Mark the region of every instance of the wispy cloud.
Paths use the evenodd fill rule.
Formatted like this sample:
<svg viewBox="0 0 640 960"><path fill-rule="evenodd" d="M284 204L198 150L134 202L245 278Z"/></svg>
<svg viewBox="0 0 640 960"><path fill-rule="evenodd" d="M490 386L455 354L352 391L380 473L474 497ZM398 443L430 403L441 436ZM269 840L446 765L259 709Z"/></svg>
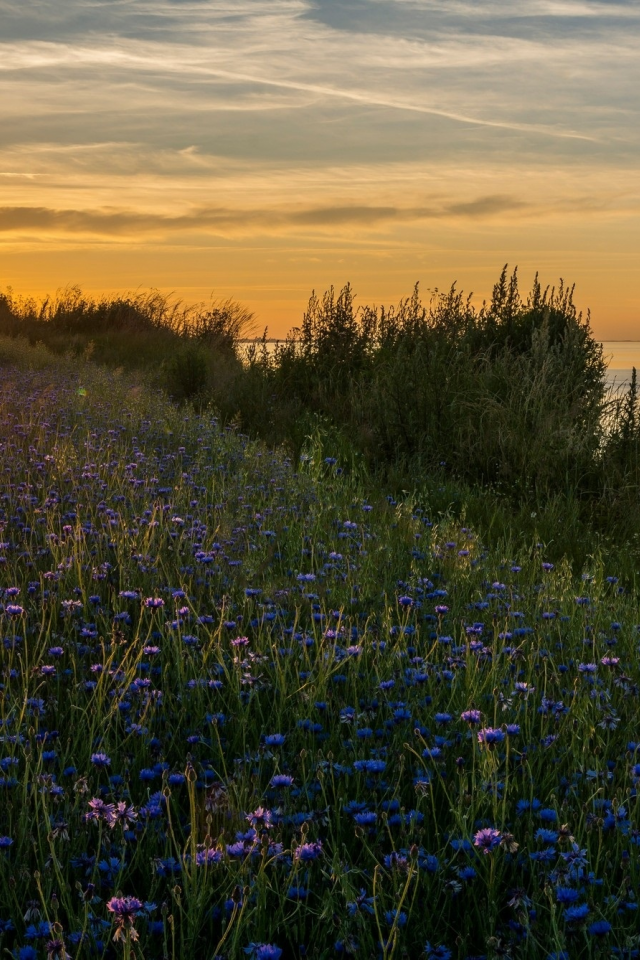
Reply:
<svg viewBox="0 0 640 960"><path fill-rule="evenodd" d="M225 2L186 5L151 1L136 5L126 2L94 7L96 21L103 20L104 32L89 31L59 38L44 17L41 36L12 37L0 45L0 77L18 78L24 93L39 90L48 111L89 114L91 96L99 114L109 112L109 92L122 103L122 86L128 90L124 114L132 119L163 99L163 116L182 110L181 129L193 127L202 111L254 112L276 107L300 111L339 101L431 117L507 131L525 132L535 138L601 139L602 126L587 107L610 104L613 99L632 116L639 108L632 91L640 79L637 31L629 30L629 21L640 24L624 5L535 3L526 6L526 26L516 28L525 11L522 4L475 3L471 18L465 5L363 0L357 6L359 30L343 30L333 24L330 12L349 8L349 1L317 5L318 20L310 3L257 1L230 6ZM400 6L410 12L406 33L398 35L395 14ZM561 12L572 18L571 30L556 28ZM375 13L378 30L372 36L366 29ZM625 22L611 16L620 7L628 14ZM384 113L369 119L369 125L384 124ZM31 113L38 113L39 96L31 97ZM597 34L590 28L599 15L603 22ZM589 22L589 32L582 31L575 21ZM84 16L91 6L75 2ZM14 117L22 104L14 96ZM33 23L27 11L22 17L27 26ZM142 21L134 13L141 8L146 14ZM240 149L243 128L237 132Z"/></svg>
<svg viewBox="0 0 640 960"><path fill-rule="evenodd" d="M73 234L132 239L150 235L168 237L180 233L228 236L254 231L267 232L332 231L336 227L374 227L388 223L409 224L429 220L448 220L456 218L478 221L507 216L536 218L549 215L549 207L531 203L510 195L497 194L478 197L466 202L438 199L429 205L406 206L351 204L279 208L254 208L201 206L175 215L118 209L58 209L42 206L0 206L0 233L15 233L20 235ZM596 211L610 208L595 198L584 196L553 206L554 211L562 217L572 212Z"/></svg>
<svg viewBox="0 0 640 960"><path fill-rule="evenodd" d="M366 240L417 253L426 240L448 229L458 238L486 227L499 250L522 224L532 224L532 233L553 222L553 232L534 241L546 255L562 224L582 223L574 235L575 249L585 249L592 219L616 218L620 248L637 250L637 171L640 158L640 6L637 0L205 0L0 0L0 231L4 248L51 250L85 237L121 250L125 243L156 252L194 238L226 237L238 252L293 236L306 238L305 263L317 264L315 245L344 243L338 263ZM472 257L485 257L486 244L477 243Z"/></svg>

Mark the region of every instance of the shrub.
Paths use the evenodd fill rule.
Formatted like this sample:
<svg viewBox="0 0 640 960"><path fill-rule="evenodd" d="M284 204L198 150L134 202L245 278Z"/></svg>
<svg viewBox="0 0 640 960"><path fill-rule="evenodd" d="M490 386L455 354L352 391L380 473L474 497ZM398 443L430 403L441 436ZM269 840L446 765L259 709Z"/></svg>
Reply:
<svg viewBox="0 0 640 960"><path fill-rule="evenodd" d="M191 401L202 396L210 385L208 352L200 345L194 342L187 342L175 355L165 362L161 380L170 397L178 402Z"/></svg>
<svg viewBox="0 0 640 960"><path fill-rule="evenodd" d="M223 301L212 301L208 307L196 308L188 319L183 332L215 349L219 353L236 355L239 343L243 338L247 338L254 330L254 315L242 305L231 299Z"/></svg>
<svg viewBox="0 0 640 960"><path fill-rule="evenodd" d="M435 293L429 305L422 304L418 288L395 308L371 307L356 310L349 285L336 296L332 287L321 299L313 293L297 339L292 338L277 352L270 375L277 398L295 396L300 406L325 417L344 430L371 465L409 463L416 458L432 469L445 463L450 471L460 478L540 491L582 482L601 444L606 371L601 348L591 334L589 323L573 306L573 288L541 289L537 277L531 294L524 302L519 295L516 271L508 279L505 267L489 302L478 310L454 286L445 294Z"/></svg>

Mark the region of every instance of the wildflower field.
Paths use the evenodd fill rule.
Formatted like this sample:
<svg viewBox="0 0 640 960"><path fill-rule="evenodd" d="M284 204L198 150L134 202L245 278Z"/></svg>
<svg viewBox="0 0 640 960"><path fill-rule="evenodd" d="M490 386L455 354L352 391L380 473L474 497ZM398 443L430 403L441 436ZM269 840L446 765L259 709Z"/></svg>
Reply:
<svg viewBox="0 0 640 960"><path fill-rule="evenodd" d="M429 516L428 506L365 492L335 461L309 448L298 463L218 424L211 412L181 409L127 377L81 362L17 363L19 350L6 347L0 383L0 951L15 958L300 958L638 957L640 727L638 721L640 610L625 570L605 568L596 554L582 573L548 562L544 543L486 549L471 529Z"/></svg>

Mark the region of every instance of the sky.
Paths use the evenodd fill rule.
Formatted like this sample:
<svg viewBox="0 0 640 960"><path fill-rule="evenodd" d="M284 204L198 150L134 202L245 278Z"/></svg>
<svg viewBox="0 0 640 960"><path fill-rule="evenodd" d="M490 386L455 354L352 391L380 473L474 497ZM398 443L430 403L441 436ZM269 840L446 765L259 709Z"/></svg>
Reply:
<svg viewBox="0 0 640 960"><path fill-rule="evenodd" d="M575 283L578 306L591 309L593 330L600 339L640 338L640 0L99 0L0 0L0 288L38 297L72 283L93 294L157 288L189 303L233 296L255 312L257 330L277 337L299 322L310 293L350 282L359 303L395 302L419 281L424 297L455 282L478 302L488 297L504 263L518 267L522 289L529 290L537 270L542 284Z"/></svg>

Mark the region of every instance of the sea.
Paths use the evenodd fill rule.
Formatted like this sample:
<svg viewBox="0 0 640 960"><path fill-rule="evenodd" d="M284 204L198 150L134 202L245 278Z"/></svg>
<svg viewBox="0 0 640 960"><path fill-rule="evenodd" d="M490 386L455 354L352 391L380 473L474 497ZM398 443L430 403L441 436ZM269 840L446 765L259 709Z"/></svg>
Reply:
<svg viewBox="0 0 640 960"><path fill-rule="evenodd" d="M608 364L607 377L608 383L615 388L623 389L629 383L633 366L640 372L640 341L630 340L611 340L602 342L603 348L603 355Z"/></svg>

